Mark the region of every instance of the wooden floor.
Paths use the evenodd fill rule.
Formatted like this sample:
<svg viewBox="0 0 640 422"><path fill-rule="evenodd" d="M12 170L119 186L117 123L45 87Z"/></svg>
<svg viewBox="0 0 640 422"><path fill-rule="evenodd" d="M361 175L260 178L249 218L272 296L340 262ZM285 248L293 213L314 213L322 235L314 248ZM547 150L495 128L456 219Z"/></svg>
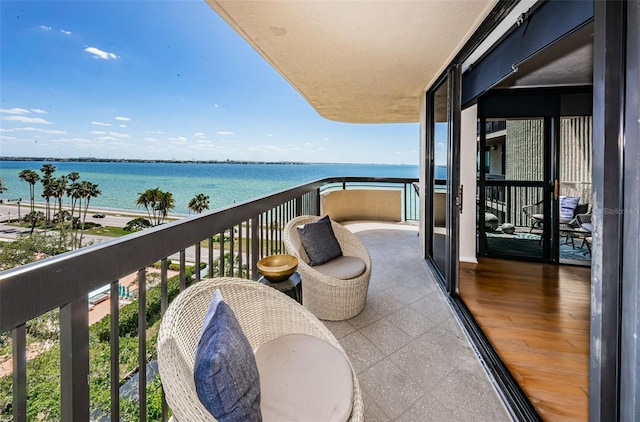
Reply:
<svg viewBox="0 0 640 422"><path fill-rule="evenodd" d="M460 295L507 366L544 421L588 421L589 332L590 312L590 268L565 265L557 265L484 258L477 264L460 263Z"/></svg>

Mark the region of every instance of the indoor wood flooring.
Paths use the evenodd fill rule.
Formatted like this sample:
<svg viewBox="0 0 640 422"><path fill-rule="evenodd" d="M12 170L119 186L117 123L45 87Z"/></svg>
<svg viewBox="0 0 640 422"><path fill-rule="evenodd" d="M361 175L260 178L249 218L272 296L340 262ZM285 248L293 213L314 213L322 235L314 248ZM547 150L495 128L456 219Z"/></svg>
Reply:
<svg viewBox="0 0 640 422"><path fill-rule="evenodd" d="M476 264L460 263L460 295L507 366L544 421L588 421L588 396L590 297L590 268L565 265L557 265L483 258Z"/></svg>

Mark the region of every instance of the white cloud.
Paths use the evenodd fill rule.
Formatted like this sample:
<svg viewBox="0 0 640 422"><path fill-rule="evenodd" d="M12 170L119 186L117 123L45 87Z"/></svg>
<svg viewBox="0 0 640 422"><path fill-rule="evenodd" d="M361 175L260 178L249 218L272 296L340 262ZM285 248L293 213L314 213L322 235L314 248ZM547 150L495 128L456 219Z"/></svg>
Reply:
<svg viewBox="0 0 640 422"><path fill-rule="evenodd" d="M273 134L268 134L265 136L269 137L273 137Z"/></svg>
<svg viewBox="0 0 640 422"><path fill-rule="evenodd" d="M51 122L47 121L44 119L40 118L36 118L24 116L8 116L3 118L3 120L13 121L17 121L25 123L38 124L51 124Z"/></svg>
<svg viewBox="0 0 640 422"><path fill-rule="evenodd" d="M178 143L182 144L187 142L188 140L187 138L182 136L177 136L179 137L169 137L168 140L174 143Z"/></svg>
<svg viewBox="0 0 640 422"><path fill-rule="evenodd" d="M217 134L220 135L233 135L234 133L235 132L227 131L218 131Z"/></svg>
<svg viewBox="0 0 640 422"><path fill-rule="evenodd" d="M202 132L197 132L193 135L196 137L201 138L205 136L206 135Z"/></svg>
<svg viewBox="0 0 640 422"><path fill-rule="evenodd" d="M111 136L102 136L104 137L99 137L95 139L102 140L109 140L116 141L116 138Z"/></svg>
<svg viewBox="0 0 640 422"><path fill-rule="evenodd" d="M48 113L44 110L40 109L30 109L31 112L38 114L46 114Z"/></svg>
<svg viewBox="0 0 640 422"><path fill-rule="evenodd" d="M107 134L107 132L98 130L94 130L94 131L89 132L90 134L97 135L103 135Z"/></svg>
<svg viewBox="0 0 640 422"><path fill-rule="evenodd" d="M219 108L219 105L218 104L214 104L213 107L215 108Z"/></svg>
<svg viewBox="0 0 640 422"><path fill-rule="evenodd" d="M60 32L66 35L70 35L72 34L71 31L63 30L65 29L60 29Z"/></svg>
<svg viewBox="0 0 640 422"><path fill-rule="evenodd" d="M162 135L166 133L163 131L147 131L145 132L149 134Z"/></svg>
<svg viewBox="0 0 640 422"><path fill-rule="evenodd" d="M109 135L116 138L129 138L130 136L131 135L127 134L116 132L111 131L110 133L109 131Z"/></svg>
<svg viewBox="0 0 640 422"><path fill-rule="evenodd" d="M11 109L0 109L0 112L10 114L29 114L29 110L22 108L13 108Z"/></svg>
<svg viewBox="0 0 640 422"><path fill-rule="evenodd" d="M44 133L49 134L65 134L68 132L61 130L49 130L40 128L30 127L25 127L23 128L19 128L11 129L11 131L35 131Z"/></svg>
<svg viewBox="0 0 640 422"><path fill-rule="evenodd" d="M99 126L113 126L113 124L109 123L100 122L96 121L92 121L91 124Z"/></svg>
<svg viewBox="0 0 640 422"><path fill-rule="evenodd" d="M117 116L116 115L115 119L121 121L130 121L131 119L127 117Z"/></svg>
<svg viewBox="0 0 640 422"><path fill-rule="evenodd" d="M153 138L147 137L149 138L144 138L144 140L150 143L157 143L160 141L155 138Z"/></svg>
<svg viewBox="0 0 640 422"><path fill-rule="evenodd" d="M124 124L120 124L122 125L118 125L118 127L122 128L126 128L128 126Z"/></svg>
<svg viewBox="0 0 640 422"><path fill-rule="evenodd" d="M21 141L22 139L17 137L5 135L0 135L0 140L7 141Z"/></svg>
<svg viewBox="0 0 640 422"><path fill-rule="evenodd" d="M52 27L51 26L41 25L40 24L40 29L46 30L47 31L52 29Z"/></svg>
<svg viewBox="0 0 640 422"><path fill-rule="evenodd" d="M88 47L84 49L84 51L90 54L92 54L93 58L98 59L108 60L117 59L118 57L116 54L104 51L99 49L95 47Z"/></svg>

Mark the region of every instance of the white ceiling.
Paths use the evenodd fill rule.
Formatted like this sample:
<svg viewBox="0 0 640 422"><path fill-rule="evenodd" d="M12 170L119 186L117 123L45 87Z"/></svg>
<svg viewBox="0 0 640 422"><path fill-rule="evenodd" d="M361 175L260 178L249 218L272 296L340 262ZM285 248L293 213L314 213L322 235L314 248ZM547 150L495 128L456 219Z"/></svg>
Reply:
<svg viewBox="0 0 640 422"><path fill-rule="evenodd" d="M224 19L296 89L323 117L337 121L363 123L385 123L418 122L423 91L437 78L479 25L495 4L497 0L412 0L408 1L378 0L357 1L303 0L248 1L228 0L205 0Z"/></svg>

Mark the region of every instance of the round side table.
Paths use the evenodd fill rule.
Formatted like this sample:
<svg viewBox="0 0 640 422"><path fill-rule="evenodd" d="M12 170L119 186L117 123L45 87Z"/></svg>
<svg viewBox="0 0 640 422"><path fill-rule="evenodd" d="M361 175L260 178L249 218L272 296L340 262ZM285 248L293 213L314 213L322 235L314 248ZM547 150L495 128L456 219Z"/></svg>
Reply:
<svg viewBox="0 0 640 422"><path fill-rule="evenodd" d="M288 279L280 282L271 282L259 273L257 275L257 281L270 287L274 288L279 291L284 293L292 298L298 302L298 303L302 304L302 287L301 280L300 276L298 272L294 272Z"/></svg>

